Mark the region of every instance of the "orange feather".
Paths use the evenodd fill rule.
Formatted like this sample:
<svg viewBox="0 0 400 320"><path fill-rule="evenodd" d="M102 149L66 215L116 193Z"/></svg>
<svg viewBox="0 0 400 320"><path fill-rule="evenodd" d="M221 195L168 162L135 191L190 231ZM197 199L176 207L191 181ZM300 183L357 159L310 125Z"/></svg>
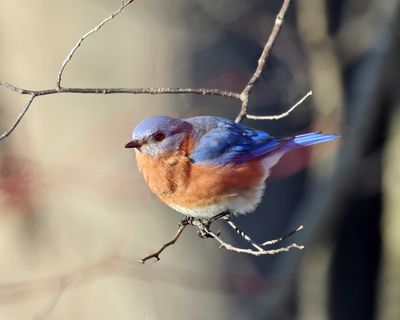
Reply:
<svg viewBox="0 0 400 320"><path fill-rule="evenodd" d="M162 201L171 206L178 206L192 209L205 207L217 203L223 199L234 197L239 194L244 194L255 186L261 183L264 176L264 169L259 159L252 160L242 164L234 164L220 165L192 163L186 150L190 150L192 146L191 141L186 141L184 145L178 150L172 153L157 157L149 157L137 150L137 161L139 169L143 174L146 182L150 188Z"/></svg>

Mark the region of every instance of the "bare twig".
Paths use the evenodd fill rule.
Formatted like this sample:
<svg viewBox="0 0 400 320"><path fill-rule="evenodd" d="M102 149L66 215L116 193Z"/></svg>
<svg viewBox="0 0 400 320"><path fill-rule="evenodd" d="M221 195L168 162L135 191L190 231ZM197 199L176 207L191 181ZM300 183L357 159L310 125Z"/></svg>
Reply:
<svg viewBox="0 0 400 320"><path fill-rule="evenodd" d="M4 81L0 80L0 85L19 94L41 96L63 93L92 94L155 94L187 94L210 95L220 96L235 99L239 99L240 94L235 92L226 91L217 89L199 88L83 88L63 87L59 89L54 88L41 90L33 90L21 88Z"/></svg>
<svg viewBox="0 0 400 320"><path fill-rule="evenodd" d="M261 246L265 246L275 244L284 240L288 238L294 234L304 229L303 225L301 225L296 229L283 236L276 239L270 240L262 243Z"/></svg>
<svg viewBox="0 0 400 320"><path fill-rule="evenodd" d="M262 248L255 242L243 231L237 227L229 217L228 218L224 218L224 219L231 228L245 240L250 243L253 247L260 251L261 251L265 250Z"/></svg>
<svg viewBox="0 0 400 320"><path fill-rule="evenodd" d="M158 261L160 260L159 255L168 247L172 245L177 241L188 224L190 223L188 219L183 219L179 225L176 233L172 239L166 243L161 246L160 249L153 253L139 260L140 262L144 264L147 260L154 258Z"/></svg>
<svg viewBox="0 0 400 320"><path fill-rule="evenodd" d="M200 224L196 225L200 228L205 232L212 237L220 244L220 248L225 248L225 249L230 251L234 251L238 253L243 253L252 255L256 256L267 255L272 255L277 254L283 252L288 252L290 249L295 248L300 250L304 248L304 246L299 245L295 243L293 243L288 246L275 249L267 250L259 250L257 247L257 250L242 248L237 247L230 244L226 242L217 234L213 232L208 228L204 228L204 226Z"/></svg>
<svg viewBox="0 0 400 320"><path fill-rule="evenodd" d="M2 80L0 80L0 86L5 87L5 88L18 93L21 94L34 94L33 90L27 90L23 88L18 87L12 84Z"/></svg>
<svg viewBox="0 0 400 320"><path fill-rule="evenodd" d="M102 21L92 29L90 30L80 38L73 48L72 48L62 64L58 74L57 77L56 87L59 89L61 88L62 75L67 65L74 55L77 50L81 45L86 38L87 38L92 34L98 31L109 21L113 19L123 11L125 7L126 7L134 1L135 0L128 0L125 4L122 0L121 2L121 6L114 12L109 16Z"/></svg>
<svg viewBox="0 0 400 320"><path fill-rule="evenodd" d="M18 125L26 113L29 109L32 104L33 101L36 97L36 95L32 93L27 103L24 108L20 113L17 118L14 122L9 129L0 135L0 141L4 139L10 135Z"/></svg>
<svg viewBox="0 0 400 320"><path fill-rule="evenodd" d="M220 247L225 249L229 251L234 251L238 253L243 253L252 255L256 256L267 255L273 255L284 252L287 252L294 248L301 250L304 249L304 246L293 243L285 247L283 247L275 249L259 251L259 250L248 249L236 247L230 244L225 242L217 235L210 231L208 233L220 243Z"/></svg>
<svg viewBox="0 0 400 320"><path fill-rule="evenodd" d="M222 219L226 220L228 225L245 240L250 243L253 247L261 251L265 250L262 247L269 245L275 244L284 240L288 238L294 234L302 230L303 229L303 225L301 225L296 229L281 237L261 243L257 243L248 236L243 230L239 229L229 217L225 217Z"/></svg>
<svg viewBox="0 0 400 320"><path fill-rule="evenodd" d="M91 94L149 94L153 95L160 94L186 94L209 95L227 97L225 98L239 99L240 94L233 92L215 89L199 88L69 88L65 87L40 90L33 90L21 88L7 82L0 80L0 86L23 95L30 95L31 97L24 109L19 115L11 127L0 136L0 142L7 137L13 132L27 112L33 101L36 97L64 93Z"/></svg>
<svg viewBox="0 0 400 320"><path fill-rule="evenodd" d="M281 29L284 19L285 15L290 4L290 0L284 0L281 8L275 20L273 28L265 45L261 55L258 60L258 64L256 69L254 73L243 90L240 95L240 99L242 102L241 110L235 120L236 122L240 122L246 117L247 113L249 98L251 92L254 86L258 81L265 66L267 59L275 41Z"/></svg>
<svg viewBox="0 0 400 320"><path fill-rule="evenodd" d="M278 120L286 117L287 116L305 101L308 97L312 95L312 91L309 91L308 93L295 104L289 109L285 112L278 115L262 116L261 116L246 114L246 118L256 120Z"/></svg>

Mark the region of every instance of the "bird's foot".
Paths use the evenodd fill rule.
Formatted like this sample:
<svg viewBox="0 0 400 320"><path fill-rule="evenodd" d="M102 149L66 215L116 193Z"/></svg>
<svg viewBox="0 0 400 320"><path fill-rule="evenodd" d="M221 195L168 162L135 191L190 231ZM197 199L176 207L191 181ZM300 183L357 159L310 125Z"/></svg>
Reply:
<svg viewBox="0 0 400 320"><path fill-rule="evenodd" d="M200 238L204 239L213 238L212 234L211 236L210 233L210 227L213 221L211 220L213 219L206 219L202 220L197 220L194 225L196 225L198 228L197 233ZM217 234L218 236L220 235L220 231L218 230Z"/></svg>
<svg viewBox="0 0 400 320"><path fill-rule="evenodd" d="M198 230L197 231L197 235L202 239L206 239L211 238L213 237L208 234L210 233L207 233L207 231L200 229Z"/></svg>
<svg viewBox="0 0 400 320"><path fill-rule="evenodd" d="M184 216L186 217L182 219L179 224L178 227L186 225L193 225L193 222L195 218L194 218L190 216Z"/></svg>

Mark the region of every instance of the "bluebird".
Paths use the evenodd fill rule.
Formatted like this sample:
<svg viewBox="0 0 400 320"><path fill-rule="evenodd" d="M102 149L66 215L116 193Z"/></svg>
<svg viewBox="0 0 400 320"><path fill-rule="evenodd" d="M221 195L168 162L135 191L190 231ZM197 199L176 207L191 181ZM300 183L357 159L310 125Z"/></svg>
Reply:
<svg viewBox="0 0 400 320"><path fill-rule="evenodd" d="M166 204L177 211L191 217L199 219L209 219L224 212L229 212L236 215L248 213L254 210L260 202L265 188L265 181L270 174L271 169L285 153L291 150L337 139L337 135L314 132L287 138L276 138L263 131L254 129L224 118L209 116L198 116L185 119L180 119L161 115L151 117L142 121L133 129L132 140L124 146L135 149L137 165L150 189Z"/></svg>

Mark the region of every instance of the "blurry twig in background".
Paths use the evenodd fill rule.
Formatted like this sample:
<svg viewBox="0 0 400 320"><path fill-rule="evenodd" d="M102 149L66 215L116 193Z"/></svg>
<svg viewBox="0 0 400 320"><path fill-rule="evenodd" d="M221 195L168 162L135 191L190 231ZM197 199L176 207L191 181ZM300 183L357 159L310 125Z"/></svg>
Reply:
<svg viewBox="0 0 400 320"><path fill-rule="evenodd" d="M47 308L38 315L34 317L34 320L43 320L48 319L48 318L61 298L63 294L67 288L67 286L63 280L62 279L59 283L59 287L54 295L49 302Z"/></svg>
<svg viewBox="0 0 400 320"><path fill-rule="evenodd" d="M41 297L51 292L55 292L49 302L46 311L42 311L41 316L42 316L59 301L66 289L70 290L103 278L111 275L131 278L143 281L153 281L157 279L162 282L181 285L195 290L204 291L235 293L240 293L250 295L258 295L268 287L280 285L275 277L271 279L256 275L246 276L227 274L222 278L209 274L202 273L197 271L173 266L167 266L157 267L156 273L151 265L144 268L142 265L138 264L136 260L116 254L112 255L107 255L100 259L94 262L75 269L70 272L59 274L55 274L26 281L16 282L0 285L0 305L20 302Z"/></svg>

